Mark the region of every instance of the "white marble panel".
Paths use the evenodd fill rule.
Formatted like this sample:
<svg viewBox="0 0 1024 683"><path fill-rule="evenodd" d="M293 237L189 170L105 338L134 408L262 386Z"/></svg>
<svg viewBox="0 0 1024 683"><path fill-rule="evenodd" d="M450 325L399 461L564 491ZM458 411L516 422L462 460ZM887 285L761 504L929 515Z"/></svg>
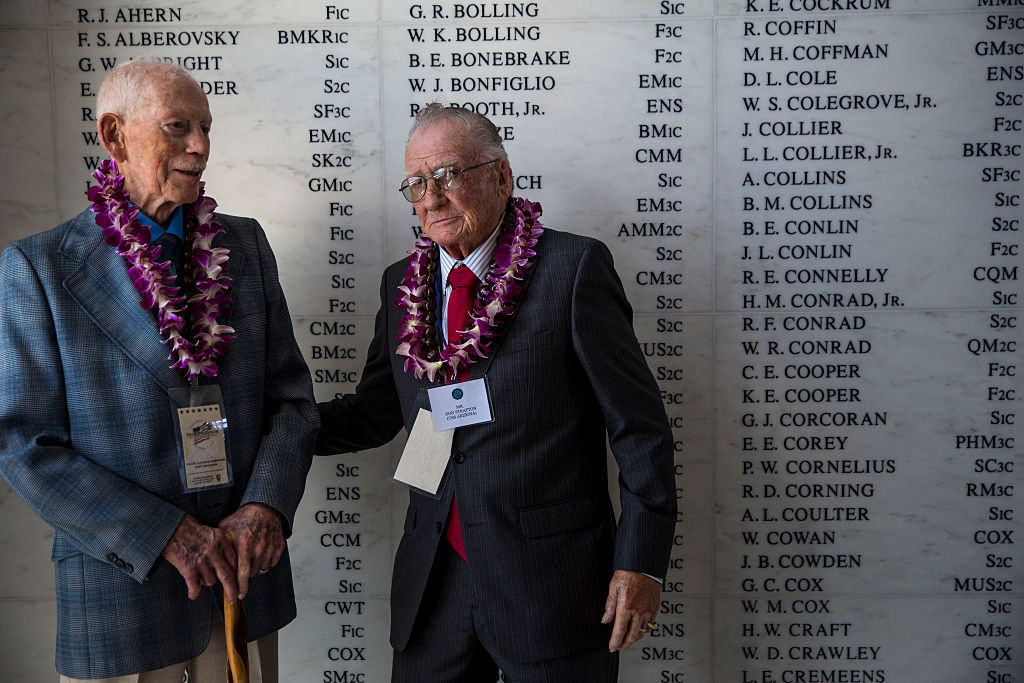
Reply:
<svg viewBox="0 0 1024 683"><path fill-rule="evenodd" d="M738 343L721 349L718 386L717 550L716 581L717 591L768 590L792 577L821 577L818 589L831 593L952 594L956 578L990 574L992 557L1006 557L1020 528L1010 497L978 495L981 481L1019 489L1024 479L1015 469L1014 424L992 425L993 412L1014 413L1016 402L989 400L989 385L1018 397L1024 385L1017 377L990 378L990 370L1013 362L1007 354L970 352L971 340L986 336L987 314L972 312L877 314L863 315L864 329L844 332L761 332L759 350L777 342L780 354L744 355ZM810 355L791 352L833 342L862 352L854 355ZM786 378L801 368L831 369L835 377L816 379ZM1013 568L1003 565L992 576L1013 578ZM1021 334L1013 332L1002 339L1020 345ZM736 319L728 335L742 336ZM754 319L761 330L770 315ZM1008 516L989 516L1010 509Z"/></svg>
<svg viewBox="0 0 1024 683"><path fill-rule="evenodd" d="M0 211L5 217L0 228L0 245L57 225L56 196L54 185L54 162L48 44L46 31L42 29L0 28L0 88L6 94L0 105L0 124L5 132L0 142L0 152L7 161L0 178L4 191L0 200Z"/></svg>
<svg viewBox="0 0 1024 683"><path fill-rule="evenodd" d="M394 549L389 530L390 468L383 448L354 454L315 457L310 471L304 496L296 515L293 537L290 543L296 592L300 597L332 597L345 599L386 596L390 591L390 570Z"/></svg>
<svg viewBox="0 0 1024 683"><path fill-rule="evenodd" d="M362 681L366 683L390 680L390 647L388 643L389 618L387 600L365 596L357 599L311 598L298 600L298 618L279 633L280 681Z"/></svg>
<svg viewBox="0 0 1024 683"><path fill-rule="evenodd" d="M315 398L319 401L327 401L354 390L366 361L366 351L373 333L373 318L365 316L327 316L320 318L303 318L293 317L293 329L297 342L305 357L313 380ZM286 294L291 302L292 298L290 289Z"/></svg>
<svg viewBox="0 0 1024 683"><path fill-rule="evenodd" d="M36 0L9 0L0 7L0 26L8 27L43 26L47 23L47 12L46 5Z"/></svg>
<svg viewBox="0 0 1024 683"><path fill-rule="evenodd" d="M1009 61L980 57L975 53L976 42L1005 38L1005 32L986 31L985 17L943 13L895 15L880 23L878 17L849 12L834 20L834 29L816 29L809 35L774 37L746 34L750 22L754 32L766 32L770 19L721 20L717 24L718 131L716 189L719 230L716 234L718 310L738 310L746 293L782 294L784 306L793 307L790 294L836 291L870 295L847 305L869 309L989 306L993 283L975 275L973 268L990 260L989 241L1001 239L991 228L993 217L1020 213L1011 207L995 208L997 192L1012 194L1020 183L981 183L984 167L1006 166L1004 159L964 157L965 142L1009 142L1014 136L993 131L993 118L1004 114L992 105L1000 83L987 80L987 67ZM800 284L803 270L846 268L853 277L871 280L855 288ZM860 58L807 58L839 47L834 55L855 47ZM743 57L749 49L760 49L758 60ZM789 87L808 79L821 85Z"/></svg>
<svg viewBox="0 0 1024 683"><path fill-rule="evenodd" d="M715 601L715 680L761 682L824 680L823 673L864 681L1017 681L1019 663L1012 659L1022 621L1019 614L991 614L987 597L958 595L941 598L908 596L802 596L796 599L779 593L773 597L755 596ZM1006 629L996 637L975 636L981 625ZM1011 659L1004 659L1009 647Z"/></svg>
<svg viewBox="0 0 1024 683"><path fill-rule="evenodd" d="M23 600L0 598L0 680L15 682L56 681L55 656L56 608L54 599Z"/></svg>
<svg viewBox="0 0 1024 683"><path fill-rule="evenodd" d="M3 588L0 599L52 599L54 595L54 576L50 555L53 538L53 530L27 506L9 487L5 481L0 480L0 530L0 559L0 584Z"/></svg>

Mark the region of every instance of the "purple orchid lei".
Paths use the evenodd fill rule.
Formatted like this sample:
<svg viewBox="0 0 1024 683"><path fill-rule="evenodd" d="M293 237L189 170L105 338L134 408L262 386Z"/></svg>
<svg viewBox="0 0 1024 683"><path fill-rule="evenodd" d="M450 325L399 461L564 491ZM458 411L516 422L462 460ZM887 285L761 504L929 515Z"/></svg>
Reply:
<svg viewBox="0 0 1024 683"><path fill-rule="evenodd" d="M428 304L432 299L432 270L428 268L435 243L424 235L419 237L409 258L409 264L395 303L406 310L397 338L399 343L395 354L405 357L404 370L420 379L426 378L432 382L443 376L446 368L454 376L490 351L492 345L504 332L503 319L513 312L522 289L519 283L532 264L538 239L544 229L538 218L543 214L541 205L517 196L509 202L506 219L511 224L499 237L490 270L479 290L463 340L457 344L451 342L440 351L436 360L428 359L429 347L428 340L434 329L428 321Z"/></svg>
<svg viewBox="0 0 1024 683"><path fill-rule="evenodd" d="M218 203L206 195L201 183L198 199L187 208L199 223L191 233L191 248L187 250L186 272L191 269L194 283L187 298L170 283L169 264L157 261L162 248L149 244L150 230L137 221L139 209L129 205L123 178L112 159L106 159L93 174L98 184L89 188L88 196L105 240L129 265L128 274L135 288L141 296L140 305L145 309L154 311L163 342L170 345L171 367L181 371L186 380L191 382L200 376L213 377L218 373L216 358L225 356L234 330L230 326L219 324L216 319L225 314L232 301L226 268L229 250L212 246L213 239L224 231L212 215Z"/></svg>

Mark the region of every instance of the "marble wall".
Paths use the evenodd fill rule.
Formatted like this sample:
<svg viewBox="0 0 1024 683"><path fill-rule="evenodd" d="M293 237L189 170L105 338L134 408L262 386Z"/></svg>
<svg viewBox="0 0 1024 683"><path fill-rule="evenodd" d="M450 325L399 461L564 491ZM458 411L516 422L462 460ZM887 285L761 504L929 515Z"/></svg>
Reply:
<svg viewBox="0 0 1024 683"><path fill-rule="evenodd" d="M296 329L322 400L352 389L365 359L382 269L411 248L417 221L399 193L405 137L416 107L434 99L483 111L502 127L520 194L545 205L544 223L608 242L635 312L635 326L673 424L680 514L658 629L624 656L621 679L630 683L1017 682L1024 680L1020 525L1021 261L1024 87L1024 7L994 0L538 0L534 2L199 2L114 4L96 0L16 0L0 5L0 115L3 121L0 244L47 228L83 209L90 171L102 158L91 110L103 73L119 60L155 55L185 65L208 90L215 121L207 187L226 213L256 216L266 228L278 258ZM401 443L376 451L315 461L291 543L300 617L281 634L283 681L386 681L389 668L387 606L391 563L407 494L387 482ZM0 483L0 680L52 680L54 611L48 528Z"/></svg>

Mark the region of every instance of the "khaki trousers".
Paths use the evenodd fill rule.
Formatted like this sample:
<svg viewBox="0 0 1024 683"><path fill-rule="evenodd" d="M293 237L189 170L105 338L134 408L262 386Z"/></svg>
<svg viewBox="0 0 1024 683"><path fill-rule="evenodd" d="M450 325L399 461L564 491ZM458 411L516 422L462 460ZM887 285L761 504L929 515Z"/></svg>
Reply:
<svg viewBox="0 0 1024 683"><path fill-rule="evenodd" d="M226 647L223 617L215 608L210 643L206 650L194 659L149 672L103 679L75 679L60 675L60 683L222 683L226 680ZM248 644L248 653L250 672L249 683L278 683L278 672L277 631Z"/></svg>

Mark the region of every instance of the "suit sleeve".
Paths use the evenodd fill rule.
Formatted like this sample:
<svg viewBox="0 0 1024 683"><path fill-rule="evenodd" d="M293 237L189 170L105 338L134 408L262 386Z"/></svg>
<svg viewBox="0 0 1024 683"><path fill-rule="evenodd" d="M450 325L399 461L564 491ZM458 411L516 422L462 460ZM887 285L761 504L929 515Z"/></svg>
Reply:
<svg viewBox="0 0 1024 683"><path fill-rule="evenodd" d="M602 243L595 241L585 250L578 267L573 288L572 325L574 347L602 410L612 453L618 465L621 511L616 540L614 568L645 573L660 578L665 577L672 545L676 508L673 466L673 439L658 387L644 358L632 326L632 311L614 268L610 252Z"/></svg>
<svg viewBox="0 0 1024 683"><path fill-rule="evenodd" d="M41 518L92 557L117 566L139 581L144 580L183 516L184 511L77 453L72 447L65 391L65 382L55 324L39 274L18 246L9 246L0 257L0 347L4 356L0 365L0 471L11 486ZM102 397L96 401L96 424L109 420Z"/></svg>
<svg viewBox="0 0 1024 683"><path fill-rule="evenodd" d="M394 438L403 426L402 412L392 372L388 334L387 311L394 305L389 296L386 271L381 281L380 294L381 303L375 321L375 331L367 352L367 360L355 392L319 405L321 428L317 439L316 454L323 455L357 451L384 445Z"/></svg>
<svg viewBox="0 0 1024 683"><path fill-rule="evenodd" d="M266 358L263 404L263 431L254 466L241 505L257 502L271 506L280 512L285 522L285 535L290 535L295 513L302 495L313 452L313 446L319 423L309 371L294 336L291 319L279 280L276 261L262 227L254 220L256 243L261 267L267 319L264 343Z"/></svg>

